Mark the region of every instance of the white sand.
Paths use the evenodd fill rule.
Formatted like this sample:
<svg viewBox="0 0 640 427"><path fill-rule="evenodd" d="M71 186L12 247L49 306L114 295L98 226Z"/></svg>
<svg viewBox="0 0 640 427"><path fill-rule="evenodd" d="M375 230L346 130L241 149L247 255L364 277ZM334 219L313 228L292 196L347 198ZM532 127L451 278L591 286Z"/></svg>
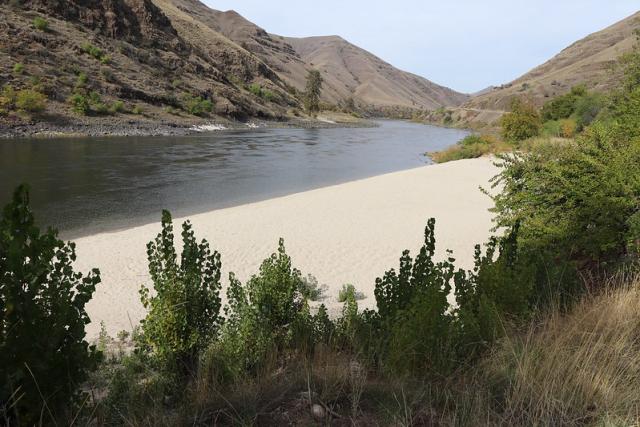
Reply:
<svg viewBox="0 0 640 427"><path fill-rule="evenodd" d="M498 172L491 159L481 158L413 169L255 203L191 216L197 237L207 239L222 255L225 283L229 272L233 270L243 282L256 272L262 260L276 250L279 237L283 237L294 264L303 274L312 273L321 283L328 286L325 303L334 314L338 312L337 294L343 283L352 283L367 296L360 307L375 306L374 280L391 267L397 268L399 256L404 249L415 251L420 247L427 219L435 216L438 253L442 258L447 248L452 249L460 267L468 268L473 265L474 244L486 242L491 229L490 198L479 191L479 186L489 187L488 180ZM129 331L145 314L137 293L142 283L149 284L146 257L146 244L156 236L160 229L159 222L121 231L90 236L77 239L78 267L82 272L98 266L102 274L102 282L88 308L92 323L88 328L89 336L95 336L103 320L110 335L124 329ZM178 241L181 219L176 219L174 225Z"/></svg>

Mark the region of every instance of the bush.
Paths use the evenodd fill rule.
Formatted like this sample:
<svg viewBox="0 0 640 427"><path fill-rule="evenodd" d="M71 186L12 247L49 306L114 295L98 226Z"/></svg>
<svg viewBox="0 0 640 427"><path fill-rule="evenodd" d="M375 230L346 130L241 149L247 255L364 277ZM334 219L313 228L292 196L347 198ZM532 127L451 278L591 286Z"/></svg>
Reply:
<svg viewBox="0 0 640 427"><path fill-rule="evenodd" d="M38 30L44 32L48 31L48 25L49 25L47 20L43 18L38 16L33 19L33 27Z"/></svg>
<svg viewBox="0 0 640 427"><path fill-rule="evenodd" d="M13 86L9 85L4 85L0 94L0 108L9 110L14 109L17 96Z"/></svg>
<svg viewBox="0 0 640 427"><path fill-rule="evenodd" d="M126 108L124 102L123 102L119 100L113 103L110 110L111 110L112 113L122 113L126 112Z"/></svg>
<svg viewBox="0 0 640 427"><path fill-rule="evenodd" d="M302 279L299 290L304 298L310 301L318 301L324 298L324 294L327 288L327 285L319 285L318 280L312 275L310 274L306 277Z"/></svg>
<svg viewBox="0 0 640 427"><path fill-rule="evenodd" d="M88 77L86 73L82 72L78 73L78 74L75 87L77 88L75 89L83 88L85 87L88 81Z"/></svg>
<svg viewBox="0 0 640 427"><path fill-rule="evenodd" d="M203 116L213 111L213 104L211 100L205 99L199 96L185 95L183 101L183 106L184 110L193 115L199 116Z"/></svg>
<svg viewBox="0 0 640 427"><path fill-rule="evenodd" d="M42 234L36 226L30 208L27 188L21 186L14 193L12 202L5 207L0 223L0 418L26 425L34 425L45 420L45 424L53 424L69 415L79 385L87 378L87 374L95 365L99 356L85 340L85 325L90 322L85 307L100 280L99 271L94 269L87 277L75 272L73 267L76 257L74 244L61 242L51 228Z"/></svg>
<svg viewBox="0 0 640 427"><path fill-rule="evenodd" d="M45 111L47 102L47 97L43 94L39 92L32 90L26 89L18 92L16 98L15 104L18 110L28 112L35 113Z"/></svg>
<svg viewBox="0 0 640 427"><path fill-rule="evenodd" d="M478 158L488 154L509 151L514 147L504 143L489 135L477 135L473 134L466 137L457 144L439 152L429 153L429 156L437 163L442 163L464 159Z"/></svg>
<svg viewBox="0 0 640 427"><path fill-rule="evenodd" d="M365 299L367 297L361 292L357 291L354 285L350 284L344 284L339 292L338 297L338 302L343 303L352 298L356 301Z"/></svg>
<svg viewBox="0 0 640 427"><path fill-rule="evenodd" d="M577 101L587 95L587 89L583 86L574 86L569 93L557 97L548 102L543 106L541 116L546 121L556 121L569 118L574 114Z"/></svg>
<svg viewBox="0 0 640 427"><path fill-rule="evenodd" d="M512 142L518 142L539 135L542 127L542 121L535 107L531 104L517 98L512 101L511 111L503 116L501 120L502 135L505 140Z"/></svg>
<svg viewBox="0 0 640 427"><path fill-rule="evenodd" d="M136 115L141 115L145 112L144 111L142 107L138 105L134 105L132 109L132 113Z"/></svg>
<svg viewBox="0 0 640 427"><path fill-rule="evenodd" d="M516 153L501 157L504 168L494 184L502 187L503 191L494 198L498 227L520 227L520 241L526 246L541 252L553 247L562 258L575 260L585 265L613 262L634 251L632 244L640 239L640 228L636 225L640 216L636 208L640 202L640 185L636 178L640 173L640 148L638 144L619 139L611 128L596 123L579 137L577 142L563 145L543 144L534 147L530 153Z"/></svg>
<svg viewBox="0 0 640 427"><path fill-rule="evenodd" d="M563 119L559 121L560 132L560 136L564 138L572 138L575 136L578 129L578 125L575 120L571 119Z"/></svg>
<svg viewBox="0 0 640 427"><path fill-rule="evenodd" d="M78 114L87 115L90 111L90 104L89 99L85 96L79 93L73 93L68 100L68 102L71 106L73 111Z"/></svg>
<svg viewBox="0 0 640 427"><path fill-rule="evenodd" d="M261 97L262 93L262 87L258 84L254 84L256 83L252 84L248 87L249 92L256 96Z"/></svg>
<svg viewBox="0 0 640 427"><path fill-rule="evenodd" d="M212 253L206 240L197 242L191 225L188 221L184 223L182 229L183 251L179 262L175 248L171 214L164 210L162 217L162 232L147 247L150 275L153 282L153 296L148 288L143 286L140 291L142 304L150 311L142 322L143 340L164 365L175 371L186 373L194 373L201 353L217 336L222 320L220 315L221 301L219 294L220 290L221 264L219 252Z"/></svg>
<svg viewBox="0 0 640 427"><path fill-rule="evenodd" d="M15 63L13 69L13 73L16 75L21 75L24 71L24 65L21 63Z"/></svg>
<svg viewBox="0 0 640 427"><path fill-rule="evenodd" d="M301 272L292 267L291 259L286 253L284 243L281 238L277 254L272 255L262 263L259 274L252 277L244 286L231 274L229 287L227 293L228 305L225 309L227 319L220 342L215 345L215 353L221 354L220 359L225 361L226 367L223 371L229 372L228 376L237 378L244 375L255 375L267 366L270 360L277 360L278 356L298 343L294 340L294 326L300 327L311 326L311 319L305 299L300 290L304 287Z"/></svg>
<svg viewBox="0 0 640 427"><path fill-rule="evenodd" d="M82 50L87 54L98 60L104 64L108 64L112 58L105 54L103 50L89 43L82 44Z"/></svg>

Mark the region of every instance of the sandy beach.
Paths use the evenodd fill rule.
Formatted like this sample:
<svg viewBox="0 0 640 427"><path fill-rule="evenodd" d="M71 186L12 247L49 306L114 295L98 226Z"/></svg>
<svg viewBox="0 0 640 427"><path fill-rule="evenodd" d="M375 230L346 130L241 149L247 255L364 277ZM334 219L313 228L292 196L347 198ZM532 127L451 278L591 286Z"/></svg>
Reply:
<svg viewBox="0 0 640 427"><path fill-rule="evenodd" d="M213 248L222 254L224 282L232 270L243 282L257 272L260 262L276 250L279 238L283 237L294 264L304 275L311 274L328 287L324 301L332 313L337 313L341 305L336 298L342 284L351 283L366 296L360 307L374 307L374 280L390 268L396 268L403 249L415 250L420 247L427 219L435 216L438 253L443 258L446 249L452 249L459 266L468 268L473 265L474 244L486 242L492 226L491 200L479 190L480 185L488 189L488 180L498 172L491 158L481 158L423 167L370 178L260 202L189 216L198 238L206 238ZM88 328L89 337L96 337L102 321L112 336L121 330L131 330L146 314L139 300L138 290L142 284L151 285L147 272L146 245L161 230L159 222L115 232L77 238L78 270L85 272L94 267L101 269L102 280L88 309L92 322ZM179 241L179 228L185 218L176 218L174 223Z"/></svg>

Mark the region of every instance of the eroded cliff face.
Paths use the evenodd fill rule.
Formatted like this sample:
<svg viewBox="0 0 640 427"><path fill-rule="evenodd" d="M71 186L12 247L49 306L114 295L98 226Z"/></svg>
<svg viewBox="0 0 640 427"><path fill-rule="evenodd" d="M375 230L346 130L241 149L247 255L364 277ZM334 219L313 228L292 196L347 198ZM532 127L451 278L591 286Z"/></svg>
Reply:
<svg viewBox="0 0 640 427"><path fill-rule="evenodd" d="M180 42L176 31L167 16L150 0L26 0L20 3L22 8L29 9L67 21L76 23L107 37L125 40L132 43L158 47L166 45L175 45Z"/></svg>

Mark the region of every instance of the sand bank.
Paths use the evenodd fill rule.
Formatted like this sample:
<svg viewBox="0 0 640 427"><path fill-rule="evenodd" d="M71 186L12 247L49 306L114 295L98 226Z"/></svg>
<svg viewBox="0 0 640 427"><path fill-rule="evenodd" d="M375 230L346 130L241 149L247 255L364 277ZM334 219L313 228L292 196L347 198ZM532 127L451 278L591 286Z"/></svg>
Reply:
<svg viewBox="0 0 640 427"><path fill-rule="evenodd" d="M198 239L205 238L222 254L225 283L228 272L233 271L243 282L256 272L262 260L276 250L279 237L283 237L294 264L305 275L309 272L328 288L324 302L335 314L341 305L337 300L338 291L344 283L352 283L368 297L360 303L362 307L374 307L374 280L391 267L397 268L399 258L403 249L416 250L421 245L424 228L428 218L435 217L438 254L443 257L447 248L453 250L459 266L470 268L473 264L474 244L486 241L491 229L490 198L479 191L479 186L488 187L488 180L498 172L489 157L418 168L347 183L246 205L190 216ZM101 270L103 280L88 308L92 323L88 328L89 336L96 336L102 320L111 335L122 329L129 330L145 315L138 293L141 284L149 284L146 257L146 244L156 236L160 229L159 222L116 232L100 234L77 239L78 266L83 272L94 266ZM177 237L182 219L176 219L174 224Z"/></svg>

